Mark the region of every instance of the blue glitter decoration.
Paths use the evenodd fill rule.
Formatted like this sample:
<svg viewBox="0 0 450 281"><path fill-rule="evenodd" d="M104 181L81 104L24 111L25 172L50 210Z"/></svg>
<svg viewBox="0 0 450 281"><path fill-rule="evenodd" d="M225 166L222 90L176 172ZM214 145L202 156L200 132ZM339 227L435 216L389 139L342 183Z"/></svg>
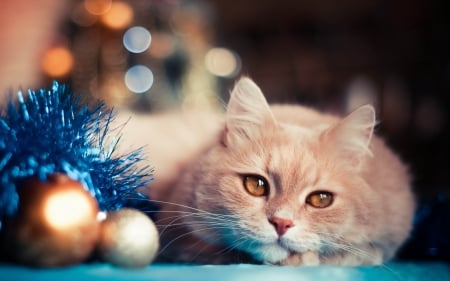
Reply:
<svg viewBox="0 0 450 281"><path fill-rule="evenodd" d="M145 165L137 165L143 160L141 148L126 155L115 156L115 152L121 136L110 137L110 126L114 116L113 110L107 109L105 105L101 103L93 108L81 103L80 98L72 95L67 86L53 82L51 89L29 90L26 98L21 91L17 95L17 102L10 101L6 109L2 111L0 118L0 229L2 217L14 215L18 208L19 200L17 189L20 181L33 176L45 181L48 175L54 173L65 173L72 179L80 181L87 190L97 199L100 209L106 211L119 209L127 204L131 197L146 198L136 190L145 186L152 180L152 167Z"/></svg>

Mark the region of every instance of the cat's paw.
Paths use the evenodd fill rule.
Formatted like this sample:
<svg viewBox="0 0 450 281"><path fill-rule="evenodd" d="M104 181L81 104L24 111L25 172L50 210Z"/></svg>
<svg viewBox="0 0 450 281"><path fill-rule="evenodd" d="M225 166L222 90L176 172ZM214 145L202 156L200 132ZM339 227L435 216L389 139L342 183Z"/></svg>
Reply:
<svg viewBox="0 0 450 281"><path fill-rule="evenodd" d="M302 254L302 259L303 265L314 266L316 266L320 264L320 261L319 256L317 252L309 251Z"/></svg>
<svg viewBox="0 0 450 281"><path fill-rule="evenodd" d="M284 260L279 263L282 265L298 265L315 266L320 264L319 256L317 252L309 251L308 252L302 253L293 253L290 255Z"/></svg>

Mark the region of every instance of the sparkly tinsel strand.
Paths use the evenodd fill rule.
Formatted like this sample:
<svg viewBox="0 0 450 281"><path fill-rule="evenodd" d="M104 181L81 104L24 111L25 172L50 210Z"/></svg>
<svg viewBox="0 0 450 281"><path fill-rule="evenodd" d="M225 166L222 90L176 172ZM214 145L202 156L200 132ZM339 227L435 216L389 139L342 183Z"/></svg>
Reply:
<svg viewBox="0 0 450 281"><path fill-rule="evenodd" d="M26 96L20 91L17 95L17 102L10 101L0 117L0 224L3 217L14 215L18 208L19 200L17 189L20 181L33 176L45 181L49 174L56 173L65 173L74 180L78 180L96 197L101 210L114 210L123 207L131 196L143 197L136 190L146 185L152 180L152 170L150 166L140 164L144 162L141 148L126 155L114 155L120 140L120 136L110 137L111 130L110 126L114 116L113 112L101 103L93 108L81 103L80 98L73 95L66 86L53 82L51 89L29 90Z"/></svg>

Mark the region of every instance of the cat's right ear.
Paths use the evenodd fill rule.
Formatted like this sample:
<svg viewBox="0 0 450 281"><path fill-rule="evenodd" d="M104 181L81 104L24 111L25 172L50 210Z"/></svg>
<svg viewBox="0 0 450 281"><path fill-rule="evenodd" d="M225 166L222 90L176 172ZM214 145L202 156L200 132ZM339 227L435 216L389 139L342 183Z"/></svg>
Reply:
<svg viewBox="0 0 450 281"><path fill-rule="evenodd" d="M250 79L246 77L242 77L236 84L233 90L232 90L226 113L226 129L224 135L223 143L228 146L240 143L244 141L253 141L260 137L264 130L270 130L276 123L269 106L260 88Z"/></svg>
<svg viewBox="0 0 450 281"><path fill-rule="evenodd" d="M376 123L376 116L374 107L371 105L364 105L352 112L337 124L326 131L323 135L324 139L328 145L329 153L336 154L343 159L350 160L350 163L355 167L359 167L365 156L372 156L370 145Z"/></svg>

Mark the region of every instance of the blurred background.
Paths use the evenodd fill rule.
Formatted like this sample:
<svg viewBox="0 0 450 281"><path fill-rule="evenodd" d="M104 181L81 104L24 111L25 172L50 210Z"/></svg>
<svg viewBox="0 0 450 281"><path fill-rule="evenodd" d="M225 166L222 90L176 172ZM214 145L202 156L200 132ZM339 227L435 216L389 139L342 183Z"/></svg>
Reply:
<svg viewBox="0 0 450 281"><path fill-rule="evenodd" d="M22 89L48 87L53 80L69 83L74 91L82 94L89 101L100 99L112 107L124 107L143 112L152 112L182 107L187 108L203 107L222 108L235 79L242 75L249 75L259 84L271 102L303 103L338 113L344 113L364 103L371 102L377 106L380 123L378 131L410 166L415 178L415 188L421 200L449 194L450 184L449 122L450 84L450 2L443 0L424 1L416 0L345 0L341 1L263 0L230 1L226 0L151 0L145 1L93 0L0 1L0 90L3 104L10 93Z"/></svg>

